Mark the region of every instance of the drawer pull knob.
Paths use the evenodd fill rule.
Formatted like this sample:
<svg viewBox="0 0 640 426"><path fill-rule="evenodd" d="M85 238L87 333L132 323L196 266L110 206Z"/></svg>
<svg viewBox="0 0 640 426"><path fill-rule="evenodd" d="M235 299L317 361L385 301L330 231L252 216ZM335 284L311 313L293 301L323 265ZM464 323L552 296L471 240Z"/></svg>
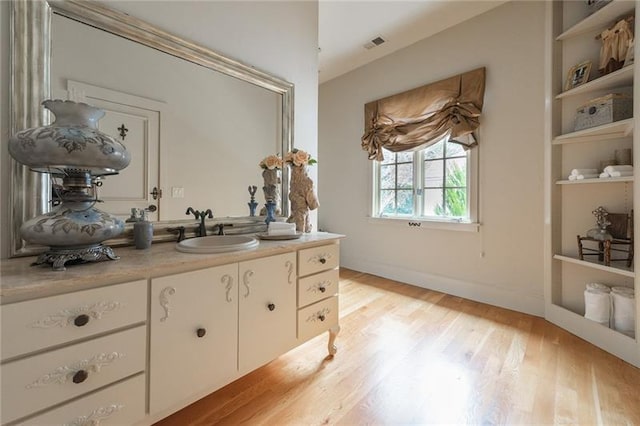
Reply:
<svg viewBox="0 0 640 426"><path fill-rule="evenodd" d="M74 325L78 327L81 327L85 325L89 322L90 318L89 316L85 314L80 314L82 315L78 315L74 320Z"/></svg>
<svg viewBox="0 0 640 426"><path fill-rule="evenodd" d="M320 286L322 287L319 287L319 291L322 293L326 292L326 288L324 286Z"/></svg>
<svg viewBox="0 0 640 426"><path fill-rule="evenodd" d="M197 336L200 338L204 337L206 333L206 329L204 328L198 328L196 332Z"/></svg>
<svg viewBox="0 0 640 426"><path fill-rule="evenodd" d="M328 261L324 258L320 258L319 261L321 264L324 264Z"/></svg>
<svg viewBox="0 0 640 426"><path fill-rule="evenodd" d="M267 306L270 311L274 311L275 309L275 304L271 303L267 305Z"/></svg>
<svg viewBox="0 0 640 426"><path fill-rule="evenodd" d="M325 319L325 315L321 314L318 316L318 318L320 321L324 321Z"/></svg>
<svg viewBox="0 0 640 426"><path fill-rule="evenodd" d="M84 370L79 370L73 375L72 382L78 384L84 382L88 377L88 372Z"/></svg>

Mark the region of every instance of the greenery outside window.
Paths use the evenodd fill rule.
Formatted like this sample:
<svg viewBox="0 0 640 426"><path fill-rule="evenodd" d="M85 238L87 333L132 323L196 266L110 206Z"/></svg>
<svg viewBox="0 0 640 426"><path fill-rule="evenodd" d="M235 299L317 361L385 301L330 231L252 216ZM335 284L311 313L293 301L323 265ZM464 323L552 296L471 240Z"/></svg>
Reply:
<svg viewBox="0 0 640 426"><path fill-rule="evenodd" d="M374 181L373 216L384 218L400 218L433 221L463 222L467 223L476 222L477 190L477 148L465 151L461 145L444 139L426 148L419 150L394 153L384 149L384 161L374 161Z"/></svg>

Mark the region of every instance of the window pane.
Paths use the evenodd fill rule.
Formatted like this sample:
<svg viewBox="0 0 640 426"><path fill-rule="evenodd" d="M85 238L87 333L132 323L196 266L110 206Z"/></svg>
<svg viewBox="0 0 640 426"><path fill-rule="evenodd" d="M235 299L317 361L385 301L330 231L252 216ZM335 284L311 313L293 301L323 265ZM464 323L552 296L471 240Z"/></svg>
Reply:
<svg viewBox="0 0 640 426"><path fill-rule="evenodd" d="M466 153L463 148L462 145L455 143L447 142L446 145L446 153L447 157L462 156L466 156Z"/></svg>
<svg viewBox="0 0 640 426"><path fill-rule="evenodd" d="M445 192L445 198L446 212L447 216L460 217L465 217L467 214L467 192L465 187L464 189L458 188L448 188Z"/></svg>
<svg viewBox="0 0 640 426"><path fill-rule="evenodd" d="M396 187L396 181L395 177L396 165L382 165L380 168L380 183L382 189L390 189Z"/></svg>
<svg viewBox="0 0 640 426"><path fill-rule="evenodd" d="M397 214L405 214L409 215L413 214L413 190L399 190L397 196Z"/></svg>
<svg viewBox="0 0 640 426"><path fill-rule="evenodd" d="M390 215L394 215L396 210L395 205L395 190L380 190L380 214Z"/></svg>
<svg viewBox="0 0 640 426"><path fill-rule="evenodd" d="M450 159L446 161L446 187L466 187L467 183L467 175L466 171L467 165L467 157L462 158Z"/></svg>
<svg viewBox="0 0 640 426"><path fill-rule="evenodd" d="M398 167L398 171L397 182L398 188L413 188L413 163L408 163L406 164L400 164L396 167Z"/></svg>
<svg viewBox="0 0 640 426"><path fill-rule="evenodd" d="M445 212L443 204L443 189L424 189L424 216L444 216Z"/></svg>
<svg viewBox="0 0 640 426"><path fill-rule="evenodd" d="M398 163L403 162L412 162L413 160L413 152L400 152L396 154L397 156L397 161Z"/></svg>
<svg viewBox="0 0 640 426"><path fill-rule="evenodd" d="M395 153L389 151L383 148L382 150L384 157L383 162L382 160L381 164L386 164L395 163L396 159L396 157Z"/></svg>
<svg viewBox="0 0 640 426"><path fill-rule="evenodd" d="M433 160L429 161L425 161L424 172L424 184L425 188L443 187L443 180L443 172L444 174L443 165L444 160Z"/></svg>
<svg viewBox="0 0 640 426"><path fill-rule="evenodd" d="M443 142L442 140L437 143L425 149L425 159L435 159L442 158L444 153L443 151L444 149L444 140Z"/></svg>

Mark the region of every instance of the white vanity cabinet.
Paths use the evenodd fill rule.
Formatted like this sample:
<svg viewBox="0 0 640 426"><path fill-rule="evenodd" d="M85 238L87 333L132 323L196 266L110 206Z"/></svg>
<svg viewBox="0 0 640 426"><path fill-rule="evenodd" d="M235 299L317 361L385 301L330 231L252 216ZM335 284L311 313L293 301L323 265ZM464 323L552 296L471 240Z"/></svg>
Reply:
<svg viewBox="0 0 640 426"><path fill-rule="evenodd" d="M339 234L316 233L291 241L262 241L257 249L211 255L193 255L176 252L174 244L156 244L148 251L120 248L120 260L70 268L64 273L31 267L29 259L1 261L2 360L0 364L2 425L85 424L149 425L177 411L324 332L329 333L329 354L336 354L334 341L338 332Z"/></svg>
<svg viewBox="0 0 640 426"><path fill-rule="evenodd" d="M152 279L151 286L150 357L150 413L156 413L171 408L195 395L220 387L237 377L238 315L238 264L232 264Z"/></svg>
<svg viewBox="0 0 640 426"><path fill-rule="evenodd" d="M64 418L66 423L88 416L110 418L115 422L138 420L144 417L144 387L137 386L139 393L118 396L114 400L112 388L136 377L143 381L146 368L146 334L147 284L146 279L123 284L10 304L1 306L3 359L0 367L2 407L1 424L17 421L33 413L55 407L41 415L40 419L47 419L56 411L56 418ZM69 401L90 393L94 395L87 404L81 406Z"/></svg>
<svg viewBox="0 0 640 426"><path fill-rule="evenodd" d="M296 345L296 257L295 252L239 263L240 289L239 330L239 370L242 375L270 361Z"/></svg>

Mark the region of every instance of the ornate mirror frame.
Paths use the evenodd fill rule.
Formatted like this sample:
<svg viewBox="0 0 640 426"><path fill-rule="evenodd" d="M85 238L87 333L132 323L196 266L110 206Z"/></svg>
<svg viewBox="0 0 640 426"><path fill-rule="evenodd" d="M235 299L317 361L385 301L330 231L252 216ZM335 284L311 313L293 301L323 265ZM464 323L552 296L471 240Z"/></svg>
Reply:
<svg viewBox="0 0 640 426"><path fill-rule="evenodd" d="M11 4L10 28L11 66L9 129L12 135L22 129L39 126L50 122L50 117L41 105L42 101L50 98L51 24L53 12L188 61L242 80L282 95L282 153L290 151L293 146L293 111L294 85L289 82L219 54L209 49L164 31L139 19L101 5L83 0L42 0L34 1L14 0ZM30 245L20 238L20 227L24 221L49 210L50 183L48 175L32 172L26 167L11 159L10 194L12 205L9 215L11 244L10 257L33 255L42 251L43 247ZM183 221L155 222L154 240L167 240L176 238L166 230L169 226L189 225L195 223L192 219ZM289 209L287 193L289 180L288 171L285 167L282 172L282 215L287 216ZM110 240L109 244L130 244L130 236L125 235L116 240Z"/></svg>

